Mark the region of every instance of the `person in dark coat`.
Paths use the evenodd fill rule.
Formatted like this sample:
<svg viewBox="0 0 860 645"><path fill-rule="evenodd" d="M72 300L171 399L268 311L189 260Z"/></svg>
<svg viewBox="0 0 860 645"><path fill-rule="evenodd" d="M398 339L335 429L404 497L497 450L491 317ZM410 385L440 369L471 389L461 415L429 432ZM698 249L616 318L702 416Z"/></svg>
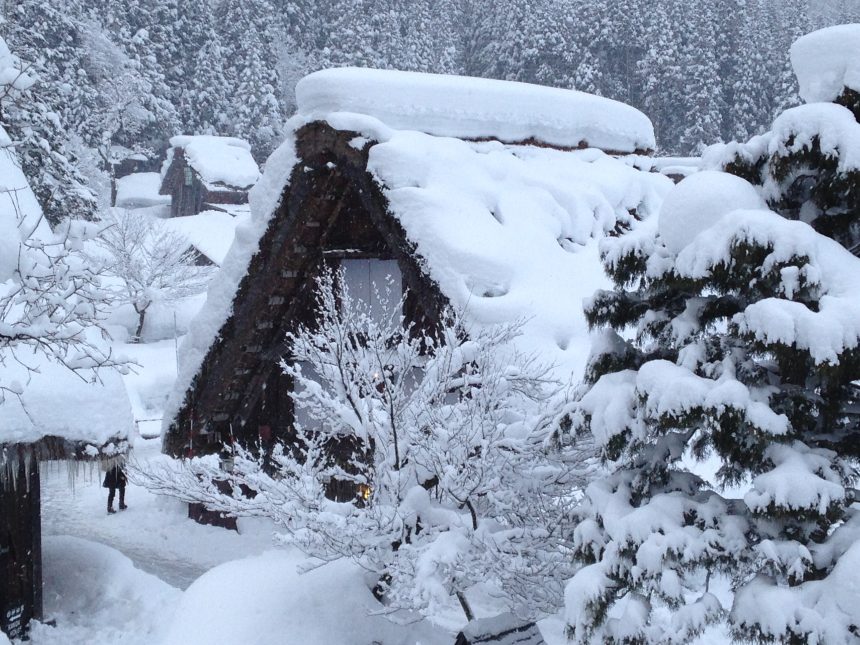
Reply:
<svg viewBox="0 0 860 645"><path fill-rule="evenodd" d="M108 488L109 492L107 504L107 510L108 514L112 514L116 512L113 508L113 503L117 489L119 489L119 509L124 511L127 507L125 500L125 490L127 479L122 464L117 463L107 470L102 487Z"/></svg>

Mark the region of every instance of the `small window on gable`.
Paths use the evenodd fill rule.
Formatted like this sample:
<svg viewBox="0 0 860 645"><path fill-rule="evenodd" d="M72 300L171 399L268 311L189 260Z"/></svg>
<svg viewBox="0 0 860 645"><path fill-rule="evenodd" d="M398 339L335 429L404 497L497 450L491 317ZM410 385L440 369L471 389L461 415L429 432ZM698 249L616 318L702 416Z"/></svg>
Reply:
<svg viewBox="0 0 860 645"><path fill-rule="evenodd" d="M371 316L378 322L382 322L395 313L394 309L399 307L402 296L402 276L396 260L385 260L373 258L345 258L340 261L344 281L351 297L368 304Z"/></svg>
<svg viewBox="0 0 860 645"><path fill-rule="evenodd" d="M191 186L193 183L193 176L192 169L186 165L183 170L184 172L184 186Z"/></svg>

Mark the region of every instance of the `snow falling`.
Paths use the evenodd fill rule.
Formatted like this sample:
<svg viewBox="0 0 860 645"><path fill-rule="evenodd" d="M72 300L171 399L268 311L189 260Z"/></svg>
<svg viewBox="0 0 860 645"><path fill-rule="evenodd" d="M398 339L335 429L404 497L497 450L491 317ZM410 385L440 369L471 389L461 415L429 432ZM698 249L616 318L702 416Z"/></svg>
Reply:
<svg viewBox="0 0 860 645"><path fill-rule="evenodd" d="M860 642L860 4L852 0L691 0L338 0L68 1L20 0L3 7L0 41L0 644L524 645L798 643L838 645Z"/></svg>

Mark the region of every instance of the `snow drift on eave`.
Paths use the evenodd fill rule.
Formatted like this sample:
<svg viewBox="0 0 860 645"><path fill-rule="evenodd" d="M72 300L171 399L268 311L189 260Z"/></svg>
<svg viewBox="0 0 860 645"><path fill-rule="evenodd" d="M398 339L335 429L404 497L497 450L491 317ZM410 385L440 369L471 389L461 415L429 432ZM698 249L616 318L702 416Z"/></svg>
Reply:
<svg viewBox="0 0 860 645"><path fill-rule="evenodd" d="M295 86L298 112L307 116L321 117L334 112L351 112L375 117L390 127L466 139L494 139L510 143L534 140L554 146L575 148L585 145L609 151L626 152L652 150L656 147L653 126L646 116L631 106L612 100L576 91L491 79L360 68L337 68L316 72L305 77Z"/></svg>
<svg viewBox="0 0 860 645"><path fill-rule="evenodd" d="M566 151L526 145L508 145L495 141L478 142L428 134L409 127L411 113L390 116L400 130L372 116L344 112L299 114L288 123L289 138L267 161L265 174L250 194L252 217L247 226L238 226L236 239L209 290L207 300L180 349L180 366L177 384L165 415L165 429L171 424L208 350L231 313L233 298L286 187L296 162L294 133L309 122L322 119L337 130L361 134L351 144L361 147L371 142L368 170L375 176L389 202L391 214L398 219L423 262L425 270L455 307L463 308L475 324L526 320L519 348L555 365L562 379L580 378L590 348L581 302L597 288L609 286L599 260L596 240L621 223L634 224L629 211L636 209L643 218L655 212L672 181L659 174L638 171L630 160L614 158L596 149ZM397 83L405 78L404 94L413 98L412 74L373 72L371 77L391 79L385 95L391 98L392 111L403 103ZM500 133L492 127L481 130L475 119L472 134ZM510 83L528 93L542 88ZM529 140L536 132L523 129L518 133ZM427 123L419 113L414 119L422 127ZM327 76L313 73L314 84ZM309 85L304 85L303 96L309 97ZM481 105L485 98L477 97L474 104Z"/></svg>
<svg viewBox="0 0 860 645"><path fill-rule="evenodd" d="M47 437L55 437L69 441L90 444L104 455L120 448L109 443L125 440L132 434L134 423L129 399L121 376L112 369L100 370L100 382L94 383L56 363L31 354L26 357L27 363L38 371L29 372L8 356L3 368L4 378L21 384L23 391L19 398L7 393L5 402L0 405L0 444L33 443ZM90 456L96 456L97 452L90 450Z"/></svg>

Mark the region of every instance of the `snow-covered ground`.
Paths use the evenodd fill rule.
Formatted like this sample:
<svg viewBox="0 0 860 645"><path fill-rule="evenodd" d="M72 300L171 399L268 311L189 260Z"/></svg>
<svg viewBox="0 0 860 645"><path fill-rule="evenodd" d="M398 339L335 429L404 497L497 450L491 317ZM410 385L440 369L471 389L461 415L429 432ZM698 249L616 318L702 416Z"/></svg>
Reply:
<svg viewBox="0 0 860 645"><path fill-rule="evenodd" d="M346 562L331 564L301 575L297 569L306 562L300 554L284 549L273 550L271 539L274 526L263 520L239 519L239 532L199 525L187 518L185 505L129 484L126 493L127 510L109 516L106 512L106 494L98 469L79 469L73 479L65 465L52 464L42 470L45 623L34 625L31 635L33 645L202 644L224 643L330 645L341 643L400 645L439 645L454 641L450 631L412 617L401 617L395 622L381 615L360 570ZM137 440L133 458L145 462L161 459L159 439Z"/></svg>
<svg viewBox="0 0 860 645"><path fill-rule="evenodd" d="M209 645L213 643L331 645L347 644L370 645L375 639L387 645L449 645L463 620L455 604L434 619L435 626L374 615L382 607L375 605L361 572L344 561L300 576L296 569L307 561L298 553L272 548L273 525L263 520L239 519L239 533L201 525L188 520L185 505L130 483L125 497L129 508L112 516L106 513L106 490L101 486L102 474L97 467L81 467L72 478L65 464L47 463L42 470L45 620L56 624L34 624L31 635L33 645ZM173 340L118 347L140 363L136 373L125 377L137 419L156 417L176 375ZM136 439L132 458L145 463L161 460L160 439ZM548 645L564 645L564 623L560 616L541 621L540 628ZM491 599L476 593L470 596L479 615L492 615L496 610ZM730 641L727 634L712 629L696 642L700 645L722 645ZM724 603L731 601L726 588L720 596Z"/></svg>

